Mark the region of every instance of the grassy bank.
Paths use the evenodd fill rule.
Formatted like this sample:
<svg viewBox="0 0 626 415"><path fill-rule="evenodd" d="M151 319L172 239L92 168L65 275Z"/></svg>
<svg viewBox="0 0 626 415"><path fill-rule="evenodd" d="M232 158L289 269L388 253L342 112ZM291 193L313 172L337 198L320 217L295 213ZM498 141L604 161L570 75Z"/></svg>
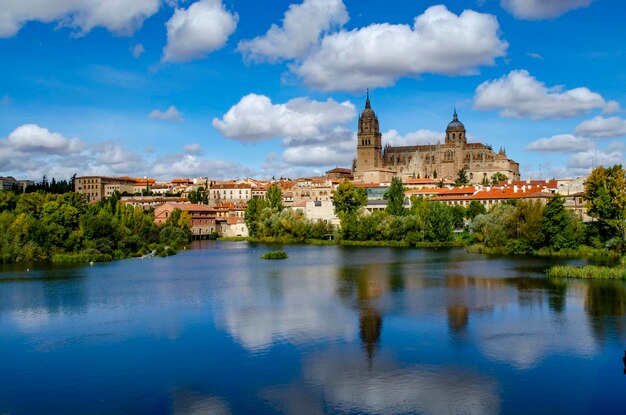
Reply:
<svg viewBox="0 0 626 415"><path fill-rule="evenodd" d="M555 250L547 248L543 248L529 252L519 253L513 252L507 247L488 247L483 244L474 244L466 247L467 252L491 255L514 255L533 256L544 257L567 258L596 257L618 257L622 254L617 251L604 248L594 248L586 246L581 246L575 249Z"/></svg>
<svg viewBox="0 0 626 415"><path fill-rule="evenodd" d="M588 265L586 266L578 266L564 265L554 266L548 269L547 273L548 277L561 278L601 279L609 279L626 280L626 259L622 259L621 263L615 267L597 266Z"/></svg>

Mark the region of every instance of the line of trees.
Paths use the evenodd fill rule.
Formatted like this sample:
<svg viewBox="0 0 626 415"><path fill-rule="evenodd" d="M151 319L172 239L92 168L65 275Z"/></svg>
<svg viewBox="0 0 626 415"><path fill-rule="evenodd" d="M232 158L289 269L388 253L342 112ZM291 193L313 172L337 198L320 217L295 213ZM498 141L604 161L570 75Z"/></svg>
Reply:
<svg viewBox="0 0 626 415"><path fill-rule="evenodd" d="M278 185L269 186L266 199L251 199L248 203L245 215L245 220L250 236L263 241L288 243L293 242L302 242L313 239L323 239L329 234L333 234L334 230L333 226L319 221L312 221L305 218L302 212L284 208L282 200L282 191Z"/></svg>
<svg viewBox="0 0 626 415"><path fill-rule="evenodd" d="M191 239L190 224L191 218L188 213L179 211L171 216L163 227L155 225L153 211L144 211L139 207L127 206L117 202L117 198L110 198L97 204L88 204L81 195L71 192L61 194L47 193L42 191L20 194L2 190L0 194L0 262L42 261L60 258L71 262L73 258L96 261L118 259L143 255L153 251L157 254L169 252Z"/></svg>

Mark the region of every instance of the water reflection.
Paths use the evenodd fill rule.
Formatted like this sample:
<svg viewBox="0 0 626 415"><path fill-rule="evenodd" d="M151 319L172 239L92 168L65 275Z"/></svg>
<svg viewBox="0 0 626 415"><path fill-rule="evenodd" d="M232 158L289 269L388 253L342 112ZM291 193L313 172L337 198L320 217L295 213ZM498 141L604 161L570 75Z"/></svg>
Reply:
<svg viewBox="0 0 626 415"><path fill-rule="evenodd" d="M597 341L601 343L604 342L609 334L616 336L621 339L626 339L626 321L623 317L626 313L626 284L621 281L590 281L586 287L585 304L585 309L588 313L592 329Z"/></svg>
<svg viewBox="0 0 626 415"><path fill-rule="evenodd" d="M172 415L230 415L231 413L228 403L219 397L210 395L205 395L191 391L184 391L180 392L176 392L172 398Z"/></svg>
<svg viewBox="0 0 626 415"><path fill-rule="evenodd" d="M525 260L481 257L456 250L369 249L332 247L288 246L289 261L260 261L261 245L211 243L204 249L183 252L169 259L133 260L57 272L57 279L31 277L0 283L0 335L5 353L0 356L0 373L8 373L12 380L4 395L0 393L0 412L30 413L28 403L32 395L42 396L36 404L48 404L49 413L67 413L65 403L77 396L84 397L79 409L89 408L103 396L119 405L102 403L102 412L150 413L149 408L168 408L174 413L423 413L480 413L515 412L520 396L553 395L566 413L590 407L566 405L561 392L594 388L596 399L606 401L606 413L626 405L624 396L612 393L623 385L609 377L616 375L623 380L617 357L622 355L625 337L626 283L545 279L540 273L546 263L541 259L527 266ZM57 383L56 395L42 395ZM577 373L568 384L562 373ZM601 391L593 382L604 381Z"/></svg>
<svg viewBox="0 0 626 415"><path fill-rule="evenodd" d="M263 395L271 400L287 414L354 413L404 414L408 413L437 414L462 413L467 414L494 414L499 412L500 402L497 383L495 379L453 366L402 365L387 356L382 356L372 363L366 364L349 350L331 350L311 355L306 359L302 371L303 377L286 386L268 388ZM302 412L298 412L302 408L309 408Z"/></svg>

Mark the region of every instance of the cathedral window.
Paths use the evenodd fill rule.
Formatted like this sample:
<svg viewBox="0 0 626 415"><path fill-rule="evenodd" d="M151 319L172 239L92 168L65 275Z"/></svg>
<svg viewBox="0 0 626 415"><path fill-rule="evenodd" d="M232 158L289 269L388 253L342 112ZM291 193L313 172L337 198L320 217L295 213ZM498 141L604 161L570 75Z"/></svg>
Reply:
<svg viewBox="0 0 626 415"><path fill-rule="evenodd" d="M453 133L452 136L452 140L455 140L456 138L455 133Z"/></svg>

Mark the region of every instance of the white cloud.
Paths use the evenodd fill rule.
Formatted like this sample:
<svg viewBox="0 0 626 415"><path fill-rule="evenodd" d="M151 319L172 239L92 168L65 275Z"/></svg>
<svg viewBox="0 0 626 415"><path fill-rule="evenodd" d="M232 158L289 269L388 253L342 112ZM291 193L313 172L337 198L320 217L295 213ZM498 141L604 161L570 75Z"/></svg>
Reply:
<svg viewBox="0 0 626 415"><path fill-rule="evenodd" d="M171 154L160 157L153 162L149 170L154 177L208 177L219 180L255 176L256 171L238 163L214 159L204 159L195 155L187 154Z"/></svg>
<svg viewBox="0 0 626 415"><path fill-rule="evenodd" d="M293 99L284 104L273 104L267 96L252 94L245 96L220 119L215 118L212 125L228 138L246 142L251 142L278 137L314 137L321 134L325 130L339 124L344 124L353 119L356 114L355 106L347 101L340 103L332 99L321 102L302 97Z"/></svg>
<svg viewBox="0 0 626 415"><path fill-rule="evenodd" d="M543 56L537 53L531 52L527 52L527 56L532 57L530 58L542 60L544 59Z"/></svg>
<svg viewBox="0 0 626 415"><path fill-rule="evenodd" d="M619 111L620 107L619 102L612 100L614 101L608 101L605 105L603 109L603 113L606 114L610 114Z"/></svg>
<svg viewBox="0 0 626 415"><path fill-rule="evenodd" d="M445 139L445 133L424 129L422 129L402 135L396 129L392 129L383 134L383 142L392 146L410 146L428 144L434 144Z"/></svg>
<svg viewBox="0 0 626 415"><path fill-rule="evenodd" d="M60 155L81 152L87 145L78 138L67 138L60 134L41 127L35 124L26 124L17 128L9 134L2 146L6 149L11 149L18 152L27 153L35 153L56 154Z"/></svg>
<svg viewBox="0 0 626 415"><path fill-rule="evenodd" d="M194 144L188 144L183 147L184 153L190 155L199 156L203 155L203 151L200 145L196 143L192 143Z"/></svg>
<svg viewBox="0 0 626 415"><path fill-rule="evenodd" d="M547 138L542 138L532 142L527 145L526 149L531 151L546 152L571 152L584 151L594 147L594 145L592 141L588 139L570 134L560 134L562 135L557 135Z"/></svg>
<svg viewBox="0 0 626 415"><path fill-rule="evenodd" d="M597 116L594 118L583 122L576 127L576 133L580 135L599 138L612 137L617 137L626 135L626 119L615 117L605 118L601 116Z"/></svg>
<svg viewBox="0 0 626 415"><path fill-rule="evenodd" d="M555 18L560 16L571 10L589 6L593 0L500 0L501 6L511 14L517 18L527 20L538 20Z"/></svg>
<svg viewBox="0 0 626 415"><path fill-rule="evenodd" d="M66 26L77 29L84 33L91 31L94 27L103 27L114 33L122 35L131 35L142 25L144 20L157 12L161 5L161 0L135 0L131 1L123 0L18 0L0 0L0 37L13 37L23 25L30 21L38 21L46 23L58 21L60 26Z"/></svg>
<svg viewBox="0 0 626 415"><path fill-rule="evenodd" d="M528 117L534 119L539 119L572 117L580 115L590 111L595 108L603 108L607 103L601 95L583 87L563 91L562 85L549 88L532 76L525 70L515 70L498 79L484 82L476 88L474 100L474 105L477 109L486 110L499 109L502 116L513 118Z"/></svg>
<svg viewBox="0 0 626 415"><path fill-rule="evenodd" d="M26 124L17 128L4 139L0 139L0 172L17 177L38 180L44 175L61 179L70 177L75 173L82 175L126 175L136 177L151 176L164 179L170 179L176 176L209 176L216 179L223 179L255 176L258 172L234 162L201 158L202 150L198 144L185 145L183 153L177 153L158 156L147 154L141 154L117 141L109 140L96 142L91 144L77 138L67 138L61 134L33 124Z"/></svg>
<svg viewBox="0 0 626 415"><path fill-rule="evenodd" d="M139 43L138 43L131 48L131 52L132 54L135 58L139 58L145 51L143 44Z"/></svg>
<svg viewBox="0 0 626 415"><path fill-rule="evenodd" d="M356 137L355 133L342 127L338 127L312 138L302 138L298 139L290 138L283 139L283 144L287 147L282 156L283 160L292 165L313 167L332 166L350 166L355 155L356 141Z"/></svg>
<svg viewBox="0 0 626 415"><path fill-rule="evenodd" d="M305 0L300 4L291 4L284 16L282 27L273 24L266 34L251 40L239 42L238 50L242 52L246 58L255 61L277 61L283 59L291 59L304 56L318 41L321 34L330 30L335 27L341 27L348 21L349 17L345 6L342 0Z"/></svg>
<svg viewBox="0 0 626 415"><path fill-rule="evenodd" d="M194 3L187 9L176 9L175 13L166 24L167 28L167 43L163 55L163 61L181 62L203 57L215 50L222 48L226 43L229 37L235 30L238 20L238 14L228 12L220 0L201 0Z"/></svg>
<svg viewBox="0 0 626 415"><path fill-rule="evenodd" d="M499 38L499 24L494 16L466 10L459 16L452 13L443 5L429 7L423 14L416 17L413 25L374 24L350 31L342 31L323 37L319 49L290 68L310 86L322 90L356 90L371 87L392 85L400 77L417 77L424 73L433 73L451 75L476 73L480 65L493 65L496 58L505 55L509 43Z"/></svg>
<svg viewBox="0 0 626 415"><path fill-rule="evenodd" d="M608 167L617 164L625 164L625 160L624 157L626 149L624 143L612 143L605 149L597 150L593 148L590 148L585 151L572 155L567 162L568 169L578 169L578 171L584 170L588 171L595 166L603 165Z"/></svg>
<svg viewBox="0 0 626 415"><path fill-rule="evenodd" d="M166 111L161 111L157 109L153 110L148 116L150 119L154 119L165 120L175 122L182 122L183 120L182 115L178 109L174 106L170 106Z"/></svg>

